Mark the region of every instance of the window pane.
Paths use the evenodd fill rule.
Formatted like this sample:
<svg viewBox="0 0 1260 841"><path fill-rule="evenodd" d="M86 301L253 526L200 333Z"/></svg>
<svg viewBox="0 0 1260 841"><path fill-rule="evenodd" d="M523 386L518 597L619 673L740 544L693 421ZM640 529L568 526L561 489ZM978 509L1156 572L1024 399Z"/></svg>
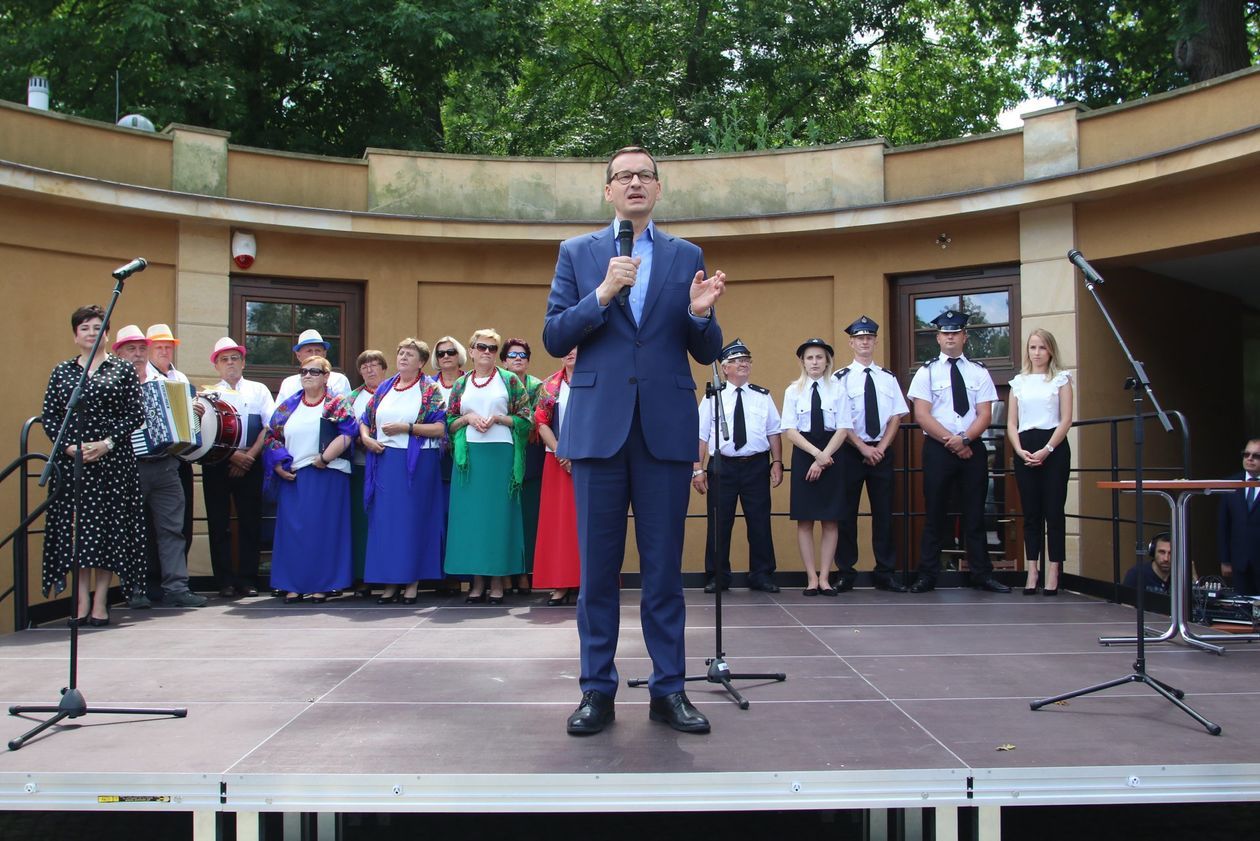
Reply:
<svg viewBox="0 0 1260 841"><path fill-rule="evenodd" d="M985 327L969 330L965 354L970 358L979 359L1002 358L1009 358L1011 353L1010 336L1009 327Z"/></svg>
<svg viewBox="0 0 1260 841"><path fill-rule="evenodd" d="M325 340L329 340L333 336L338 336L342 335L341 316L341 307L333 305L298 304L293 308L296 321L295 327L298 332L309 329L314 329L320 332Z"/></svg>
<svg viewBox="0 0 1260 841"><path fill-rule="evenodd" d="M949 309L959 309L959 296L949 296L947 297L925 297L916 299L914 303L915 319L915 329L933 329L932 320Z"/></svg>
<svg viewBox="0 0 1260 841"><path fill-rule="evenodd" d="M915 337L915 348L914 363L922 362L939 355L940 350L935 338L935 333L917 333Z"/></svg>
<svg viewBox="0 0 1260 841"><path fill-rule="evenodd" d="M292 334L292 308L291 304L246 301L246 333L279 333L287 335Z"/></svg>
<svg viewBox="0 0 1260 841"><path fill-rule="evenodd" d="M296 362L292 349L292 339L281 337L247 335L245 342L248 353L246 361L248 365L262 365L292 367L296 367Z"/></svg>
<svg viewBox="0 0 1260 841"><path fill-rule="evenodd" d="M341 359L341 342L340 338L334 338L328 339L325 333L325 340L329 342L330 346L327 352L327 358L334 368L342 368Z"/></svg>
<svg viewBox="0 0 1260 841"><path fill-rule="evenodd" d="M990 324L1009 324L1009 293L1005 291L965 295L962 299L963 310L969 315L969 325Z"/></svg>

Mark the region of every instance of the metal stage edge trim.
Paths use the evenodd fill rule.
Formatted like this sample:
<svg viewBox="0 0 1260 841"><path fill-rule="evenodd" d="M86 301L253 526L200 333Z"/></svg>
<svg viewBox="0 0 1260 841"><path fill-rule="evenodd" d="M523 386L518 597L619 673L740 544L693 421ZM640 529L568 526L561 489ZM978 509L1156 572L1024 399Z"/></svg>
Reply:
<svg viewBox="0 0 1260 841"><path fill-rule="evenodd" d="M501 813L822 810L998 806L1251 801L1260 799L1260 764L1176 765L1051 767L1047 768L925 769L858 771L545 774L193 774L0 772L0 809L47 811L118 810L242 812L497 812Z"/></svg>

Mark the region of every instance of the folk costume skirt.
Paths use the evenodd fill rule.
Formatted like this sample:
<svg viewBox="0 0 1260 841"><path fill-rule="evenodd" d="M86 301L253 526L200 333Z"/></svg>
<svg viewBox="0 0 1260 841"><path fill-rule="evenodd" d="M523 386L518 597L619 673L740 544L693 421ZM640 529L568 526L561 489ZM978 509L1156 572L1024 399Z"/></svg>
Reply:
<svg viewBox="0 0 1260 841"><path fill-rule="evenodd" d="M562 468L555 454L547 453L543 469L542 490L534 555L533 586L539 588L565 589L577 588L580 584L580 558L577 534L577 516L572 476Z"/></svg>
<svg viewBox="0 0 1260 841"><path fill-rule="evenodd" d="M366 551L365 580L383 584L409 584L414 581L442 578L442 534L445 522L445 502L440 480L440 452L435 449L421 450L414 475L409 477L407 469L407 450L387 447L377 458L376 485L371 503L367 506L368 534Z"/></svg>
<svg viewBox="0 0 1260 841"><path fill-rule="evenodd" d="M278 480L276 525L271 566L271 585L273 589L304 594L348 588L352 582L350 507L350 476L335 469L321 469L311 466L298 469L294 482Z"/></svg>
<svg viewBox="0 0 1260 841"><path fill-rule="evenodd" d="M522 515L519 497L510 493L514 451L512 443L479 443L468 443L468 462L466 470L455 469L451 483L450 511L447 527L445 570L447 574L495 576L518 575L524 571Z"/></svg>

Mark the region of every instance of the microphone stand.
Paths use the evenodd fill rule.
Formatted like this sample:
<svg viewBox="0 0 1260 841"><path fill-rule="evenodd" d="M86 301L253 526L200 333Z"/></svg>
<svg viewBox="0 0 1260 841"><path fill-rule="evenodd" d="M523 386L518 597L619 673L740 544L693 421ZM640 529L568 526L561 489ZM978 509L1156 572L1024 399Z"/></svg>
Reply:
<svg viewBox="0 0 1260 841"><path fill-rule="evenodd" d="M1142 411L1143 394L1149 397L1165 431L1172 431L1172 425L1156 398L1142 363L1135 359L1095 289L1103 280L1084 260L1074 249L1067 256L1080 268L1085 279L1085 286L1095 301L1133 371L1133 376L1126 379L1124 389L1133 391L1134 421L1136 550L1138 577L1135 603L1136 619L1136 659L1131 673L1107 682L1030 703L1031 710L1035 711L1046 705L1135 682L1144 684L1197 721L1212 735L1221 735L1221 727L1207 719L1184 702L1184 692L1149 675L1146 668L1144 607L1145 583L1148 572L1146 564L1146 548L1143 544L1144 505L1143 470L1144 421ZM1184 563L1184 559L1176 558L1175 563Z"/></svg>
<svg viewBox="0 0 1260 841"><path fill-rule="evenodd" d="M70 630L69 666L68 686L61 689L61 701L56 705L15 705L9 707L9 714L15 716L27 713L53 713L52 717L45 720L24 734L8 742L8 749L18 751L32 738L68 718L73 719L89 714L132 715L186 717L187 709L105 708L89 707L77 684L77 669L79 628L77 622L72 622ZM57 453L63 451L71 420L75 423L77 441L81 446L84 435L84 419L78 407L87 383L91 364L108 329L110 319L127 277L132 273L144 269L142 265L127 272L125 267L115 272L116 285L100 331L93 345L89 360L69 398L64 418L56 436L51 453L39 481L40 486L44 486L52 474ZM82 532L80 520L83 494L83 457L80 445L75 452L73 474L73 532L71 570L71 591L72 617L78 617L77 600L79 596L81 544ZM117 442L115 446L131 446L128 440Z"/></svg>
<svg viewBox="0 0 1260 841"><path fill-rule="evenodd" d="M711 554L715 564L715 656L706 659L707 670L704 674L684 676L685 683L703 681L721 685L740 709L745 710L751 705L731 683L735 680L786 681L786 673L732 673L726 660L722 642L723 619L722 608L722 570L729 563L729 541L726 554L719 555L721 544L718 534L719 493L723 460L720 450L720 440L731 440L721 398L723 387L720 377L718 362L713 362L713 381L706 383L706 397L711 398L713 411L713 429L716 434L710 452L709 470L712 480L707 497L706 515ZM627 686L636 687L649 683L646 679L632 679L627 681Z"/></svg>

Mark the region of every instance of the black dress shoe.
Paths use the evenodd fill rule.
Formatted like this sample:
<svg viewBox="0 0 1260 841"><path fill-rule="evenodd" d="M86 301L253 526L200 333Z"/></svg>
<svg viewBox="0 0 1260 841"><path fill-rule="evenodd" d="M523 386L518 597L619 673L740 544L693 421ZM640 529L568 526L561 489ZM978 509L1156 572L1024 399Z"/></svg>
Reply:
<svg viewBox="0 0 1260 841"><path fill-rule="evenodd" d="M1048 597L1053 597L1058 596L1059 590L1057 587L1053 589L1048 589L1048 588L1043 591L1043 596Z"/></svg>
<svg viewBox="0 0 1260 841"><path fill-rule="evenodd" d="M1011 593L1011 588L991 576L980 579L973 580L972 585L973 588L996 593Z"/></svg>
<svg viewBox="0 0 1260 841"><path fill-rule="evenodd" d="M614 700L612 696L597 690L589 690L584 692L580 703L567 720L567 732L571 735L592 735L600 732L615 719Z"/></svg>
<svg viewBox="0 0 1260 841"><path fill-rule="evenodd" d="M909 588L894 576L876 576L873 581L875 589L898 593L907 593Z"/></svg>
<svg viewBox="0 0 1260 841"><path fill-rule="evenodd" d="M935 580L924 576L919 576L909 588L909 593L922 593L931 591L935 589Z"/></svg>
<svg viewBox="0 0 1260 841"><path fill-rule="evenodd" d="M692 733L710 733L710 721L692 705L684 691L650 699L649 718L653 721L664 722L677 731Z"/></svg>
<svg viewBox="0 0 1260 841"><path fill-rule="evenodd" d="M748 585L750 590L771 593L779 593L782 589L771 581L761 581L757 582L752 582Z"/></svg>
<svg viewBox="0 0 1260 841"><path fill-rule="evenodd" d="M709 579L706 583L704 587L704 592L707 594L713 594L717 592L717 583L715 579Z"/></svg>
<svg viewBox="0 0 1260 841"><path fill-rule="evenodd" d="M837 578L835 589L836 593L851 591L855 584L856 576L852 574L841 574Z"/></svg>

